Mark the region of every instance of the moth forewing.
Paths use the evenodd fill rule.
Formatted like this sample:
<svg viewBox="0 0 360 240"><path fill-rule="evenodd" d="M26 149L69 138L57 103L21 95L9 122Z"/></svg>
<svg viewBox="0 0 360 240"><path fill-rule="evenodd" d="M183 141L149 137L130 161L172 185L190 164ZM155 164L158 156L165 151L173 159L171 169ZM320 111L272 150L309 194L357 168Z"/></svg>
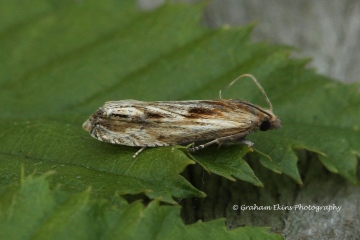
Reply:
<svg viewBox="0 0 360 240"><path fill-rule="evenodd" d="M209 141L207 143L188 149L194 151L212 144L219 143L239 141L251 146L253 144L249 141L244 139L249 133L258 130L264 131L281 127L281 121L273 114L271 104L269 109L264 109L248 102L234 99L221 99L219 100L202 100L161 102L145 102L133 100L110 101L100 108L84 122L83 127L93 137L101 141L122 145L142 147L133 157L135 157L146 147L166 146L204 141Z"/></svg>

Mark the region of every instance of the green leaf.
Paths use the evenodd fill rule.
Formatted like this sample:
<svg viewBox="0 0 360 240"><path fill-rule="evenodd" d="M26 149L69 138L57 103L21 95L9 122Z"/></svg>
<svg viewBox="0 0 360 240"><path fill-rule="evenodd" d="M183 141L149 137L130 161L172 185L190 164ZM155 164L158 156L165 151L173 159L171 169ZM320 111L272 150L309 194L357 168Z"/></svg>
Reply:
<svg viewBox="0 0 360 240"><path fill-rule="evenodd" d="M237 228L230 231L226 229L224 218L204 223L200 221L194 224L185 226L180 217L180 206L160 206L158 201L153 201L146 207L139 201L129 204L119 197L115 197L112 203L102 200L90 200L90 189L76 194L66 194L58 189L50 190L46 177L50 172L40 177L29 176L22 180L20 184L14 184L1 189L0 202L0 239L115 239L206 239L210 238L215 239L283 239L280 235L269 233L267 228Z"/></svg>
<svg viewBox="0 0 360 240"><path fill-rule="evenodd" d="M355 183L357 160L360 150L360 139L358 117L360 113L360 97L355 85L341 85L304 68L308 61L289 59L291 48L250 42L251 26L236 28L225 27L214 30L204 28L200 24L202 6L165 5L151 12L141 13L136 9L134 1L61 1L37 0L31 4L7 1L0 4L0 62L0 107L1 131L0 136L1 186L14 181L19 175L19 169L22 164L28 173L35 171L42 173L54 168L58 174L51 180L55 187L59 182L65 190L75 192L85 191L90 184L97 195L111 196L116 192L122 195L143 193L151 199L158 198L165 202L175 203L174 198L205 197L205 193L198 190L179 174L190 164L197 162L211 173L217 174L232 180L239 179L263 186L242 157L251 150L240 146L213 146L189 156L182 147L149 148L134 160L131 156L139 149L98 142L81 129L82 123L103 103L110 100L133 99L149 101L160 100L217 99L219 89L223 89L231 80L243 73L253 73L262 84L273 104L275 114L282 120L283 128L275 131L252 133L248 138L254 142L254 152L261 155L261 164L277 173L284 173L301 184L301 179L297 167L297 150L305 149L318 154L320 161L330 170ZM223 98L238 98L263 106L267 105L259 90L252 81L245 79L223 93Z"/></svg>
<svg viewBox="0 0 360 240"><path fill-rule="evenodd" d="M19 166L24 165L27 170L35 169L39 173L53 169L60 173L55 182L61 183L69 190L81 191L91 185L98 194L111 195L116 191L120 194L135 194L143 192L150 198L162 198L164 202L175 203L171 196L182 198L193 197L202 197L206 195L195 188L181 176L179 175L188 164L194 164L181 151L174 148L155 148L145 152L135 159L132 158L134 148L121 147L96 141L89 137L82 137L83 130L78 127L51 122L33 121L14 123L7 122L0 124L5 130L1 136L5 139L9 139L2 146L3 151L11 155L2 154L2 160L1 177L6 178L19 170ZM17 138L10 138L13 134Z"/></svg>
<svg viewBox="0 0 360 240"><path fill-rule="evenodd" d="M243 158L248 152L252 151L252 149L248 147L243 147L234 145L236 146L226 147L222 152L215 148L208 149L205 151L200 151L192 158L197 162L209 172L215 173L228 179L233 181L237 180L234 177L251 183L257 186L264 186L256 176L248 164Z"/></svg>
<svg viewBox="0 0 360 240"><path fill-rule="evenodd" d="M297 157L294 151L304 149L316 153L320 160L329 171L339 174L355 184L357 181L356 176L357 162L360 155L360 131L356 116L360 116L360 97L355 86L347 86L339 83L329 82L329 80L311 73L305 72L300 76L298 76L298 87L291 90L285 96L294 96L290 100L283 97L279 99L279 116L284 116L283 125L283 130L276 132L272 132L264 136L253 135L249 137L264 147L260 150L269 155L274 161L270 162L266 159L261 161L262 164L272 170L283 172L295 179L298 183L302 183L300 176L296 168Z"/></svg>

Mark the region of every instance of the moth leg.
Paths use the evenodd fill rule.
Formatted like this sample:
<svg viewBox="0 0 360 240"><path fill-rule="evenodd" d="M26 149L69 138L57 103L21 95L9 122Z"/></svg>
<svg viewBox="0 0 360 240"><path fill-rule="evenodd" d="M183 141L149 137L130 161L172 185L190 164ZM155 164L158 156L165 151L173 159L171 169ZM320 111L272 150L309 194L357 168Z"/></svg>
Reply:
<svg viewBox="0 0 360 240"><path fill-rule="evenodd" d="M249 147L251 147L255 144L249 140L245 139L240 139L237 143L245 145Z"/></svg>
<svg viewBox="0 0 360 240"><path fill-rule="evenodd" d="M241 143L250 147L254 144L250 141L245 139L242 139L250 133L250 131L246 131L246 132L241 133L224 137L218 138L207 143L200 145L196 147L189 148L190 153L191 152L194 152L200 149L202 149L208 146L216 143L220 145L224 143L230 142L234 142L240 139L239 143Z"/></svg>
<svg viewBox="0 0 360 240"><path fill-rule="evenodd" d="M133 158L135 158L147 147L142 147L141 149L136 152L133 156Z"/></svg>
<svg viewBox="0 0 360 240"><path fill-rule="evenodd" d="M221 144L219 140L220 139L217 139L213 140L209 142L195 147L189 148L188 152L189 151L190 152L194 152L200 149L202 149L206 147L215 143Z"/></svg>

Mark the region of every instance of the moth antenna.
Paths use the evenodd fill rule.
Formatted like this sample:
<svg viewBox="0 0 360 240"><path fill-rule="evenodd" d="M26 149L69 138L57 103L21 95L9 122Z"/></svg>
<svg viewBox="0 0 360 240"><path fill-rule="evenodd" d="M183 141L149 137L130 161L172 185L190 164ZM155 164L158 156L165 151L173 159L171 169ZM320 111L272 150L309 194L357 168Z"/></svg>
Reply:
<svg viewBox="0 0 360 240"><path fill-rule="evenodd" d="M249 74L242 74L234 80L227 86L226 86L224 90L225 90L233 85L235 82L244 77L249 77L253 80L260 90L265 98L269 106L270 111L274 110L273 109L272 105L265 91L257 80L253 75ZM221 90L219 92L219 98L222 99Z"/></svg>

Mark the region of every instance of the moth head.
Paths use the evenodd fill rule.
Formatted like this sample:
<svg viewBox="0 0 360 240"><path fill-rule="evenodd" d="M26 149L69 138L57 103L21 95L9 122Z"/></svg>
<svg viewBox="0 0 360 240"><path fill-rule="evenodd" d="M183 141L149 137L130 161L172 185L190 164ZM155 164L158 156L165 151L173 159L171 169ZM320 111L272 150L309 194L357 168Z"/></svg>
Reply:
<svg viewBox="0 0 360 240"><path fill-rule="evenodd" d="M267 110L266 113L259 124L259 130L262 131L272 130L276 129L281 128L281 123L280 119L269 110Z"/></svg>
<svg viewBox="0 0 360 240"><path fill-rule="evenodd" d="M260 119L261 119L259 123L258 128L260 131L265 131L270 130L277 129L281 127L281 122L279 118L272 112L273 108L273 107L265 91L257 80L253 75L249 74L243 74L238 77L229 84L226 88L232 86L235 82L244 77L250 77L258 87L262 93L265 99L269 105L269 109L266 110L256 106L249 104L251 106L255 108L261 112L263 112L259 114ZM221 89L219 92L219 98L222 99L221 94Z"/></svg>

